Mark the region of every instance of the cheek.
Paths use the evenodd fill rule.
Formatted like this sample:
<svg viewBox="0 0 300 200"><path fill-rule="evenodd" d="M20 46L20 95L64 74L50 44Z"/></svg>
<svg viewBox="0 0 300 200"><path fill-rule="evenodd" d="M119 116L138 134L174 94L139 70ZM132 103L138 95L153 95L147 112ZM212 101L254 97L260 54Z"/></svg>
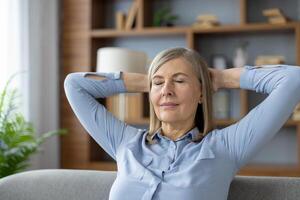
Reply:
<svg viewBox="0 0 300 200"><path fill-rule="evenodd" d="M198 103L198 102L195 96L193 95L187 95L187 97L186 95L184 99L185 105L185 106L190 108L194 107L194 105Z"/></svg>
<svg viewBox="0 0 300 200"><path fill-rule="evenodd" d="M152 91L150 91L149 95L151 104L152 104L154 111L157 117L159 118L160 114L159 107L158 105L160 96L156 93Z"/></svg>
<svg viewBox="0 0 300 200"><path fill-rule="evenodd" d="M156 92L152 90L151 90L149 94L150 96L150 100L152 104L154 107L157 106L159 99L159 94Z"/></svg>
<svg viewBox="0 0 300 200"><path fill-rule="evenodd" d="M199 101L199 95L200 97L199 91L191 90L184 90L186 91L182 91L182 95L181 95L183 99L185 106L190 107L188 108L193 108L195 104L197 107L197 105Z"/></svg>

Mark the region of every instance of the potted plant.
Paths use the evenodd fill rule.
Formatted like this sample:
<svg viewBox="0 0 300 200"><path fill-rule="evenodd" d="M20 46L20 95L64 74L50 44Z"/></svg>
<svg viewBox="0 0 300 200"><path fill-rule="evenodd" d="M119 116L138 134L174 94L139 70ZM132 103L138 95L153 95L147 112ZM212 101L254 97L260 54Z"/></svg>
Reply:
<svg viewBox="0 0 300 200"><path fill-rule="evenodd" d="M153 24L153 26L157 26L155 27L162 26L170 26L168 27L174 26L174 22L178 19L178 15L175 15L171 14L171 9L169 8L162 8L158 10L154 13Z"/></svg>
<svg viewBox="0 0 300 200"><path fill-rule="evenodd" d="M4 88L0 93L0 178L16 173L20 172L26 169L29 165L28 161L31 155L35 153L39 150L39 146L48 138L57 135L65 134L66 130L63 129L55 131L51 131L43 134L39 138L36 134L32 123L26 121L23 115L17 111L18 105L16 105L15 101L17 97L17 90L15 89L9 90L9 85L13 78L16 74L8 80Z"/></svg>

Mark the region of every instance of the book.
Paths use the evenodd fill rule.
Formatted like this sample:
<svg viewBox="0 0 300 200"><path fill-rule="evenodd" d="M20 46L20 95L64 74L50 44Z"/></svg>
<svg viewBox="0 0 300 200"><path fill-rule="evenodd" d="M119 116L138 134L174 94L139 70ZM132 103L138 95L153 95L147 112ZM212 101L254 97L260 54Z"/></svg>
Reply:
<svg viewBox="0 0 300 200"><path fill-rule="evenodd" d="M138 11L139 7L138 1L135 0L135 2L134 0L129 10L126 21L125 28L127 30L129 30L133 28L134 22L137 16Z"/></svg>
<svg viewBox="0 0 300 200"><path fill-rule="evenodd" d="M288 20L284 17L280 16L275 16L277 17L269 17L268 19L269 23L274 24L283 24L287 23Z"/></svg>
<svg viewBox="0 0 300 200"><path fill-rule="evenodd" d="M206 15L201 15L197 16L197 21L200 22L208 22L217 23L218 21L218 19L216 15L208 14L204 14Z"/></svg>
<svg viewBox="0 0 300 200"><path fill-rule="evenodd" d="M255 65L264 65L279 64L283 64L285 59L283 56L277 56L273 55L275 56L258 56L255 61Z"/></svg>
<svg viewBox="0 0 300 200"><path fill-rule="evenodd" d="M119 11L117 12L116 13L116 29L121 30L123 30L125 27L126 18L126 14L123 12Z"/></svg>
<svg viewBox="0 0 300 200"><path fill-rule="evenodd" d="M263 15L267 17L282 16L283 16L283 15L280 9L278 8L269 8L271 9L267 9L263 10Z"/></svg>
<svg viewBox="0 0 300 200"><path fill-rule="evenodd" d="M191 27L196 28L209 28L214 27L220 25L218 23L204 22L198 23L200 22L197 22L191 25L193 26Z"/></svg>

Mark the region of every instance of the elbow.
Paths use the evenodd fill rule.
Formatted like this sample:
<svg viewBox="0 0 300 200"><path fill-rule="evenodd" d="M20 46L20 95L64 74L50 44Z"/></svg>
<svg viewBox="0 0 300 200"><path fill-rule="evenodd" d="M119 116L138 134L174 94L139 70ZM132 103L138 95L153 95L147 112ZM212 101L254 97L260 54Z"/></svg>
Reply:
<svg viewBox="0 0 300 200"><path fill-rule="evenodd" d="M71 73L67 75L64 81L64 90L67 91L72 87L74 87L77 83L76 84L77 80L76 82L77 78L77 73Z"/></svg>
<svg viewBox="0 0 300 200"><path fill-rule="evenodd" d="M300 86L300 66L298 67L295 66L290 68L289 78L293 83L294 81L294 85L299 88Z"/></svg>
<svg viewBox="0 0 300 200"><path fill-rule="evenodd" d="M290 67L286 74L286 87L290 88L293 94L299 96L299 100L300 98L300 67L299 67L294 66Z"/></svg>
<svg viewBox="0 0 300 200"><path fill-rule="evenodd" d="M73 74L69 74L65 77L64 82L64 89L66 90L71 84L73 80L72 75Z"/></svg>
<svg viewBox="0 0 300 200"><path fill-rule="evenodd" d="M295 73L293 79L293 80L295 83L295 94L297 94L299 102L300 100L300 67L297 68L299 69L295 69Z"/></svg>

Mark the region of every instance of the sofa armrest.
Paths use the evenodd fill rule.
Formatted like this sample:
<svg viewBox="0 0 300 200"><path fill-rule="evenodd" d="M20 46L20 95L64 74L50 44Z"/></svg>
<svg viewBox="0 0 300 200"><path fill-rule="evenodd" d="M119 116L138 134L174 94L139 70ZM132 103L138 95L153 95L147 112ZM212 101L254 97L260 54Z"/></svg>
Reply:
<svg viewBox="0 0 300 200"><path fill-rule="evenodd" d="M52 199L61 200L107 200L109 196L109 192L112 184L116 177L116 171L104 171L82 170L72 170L54 169L52 170L36 170L24 172L13 175L0 179L0 199L11 200L54 200Z"/></svg>

